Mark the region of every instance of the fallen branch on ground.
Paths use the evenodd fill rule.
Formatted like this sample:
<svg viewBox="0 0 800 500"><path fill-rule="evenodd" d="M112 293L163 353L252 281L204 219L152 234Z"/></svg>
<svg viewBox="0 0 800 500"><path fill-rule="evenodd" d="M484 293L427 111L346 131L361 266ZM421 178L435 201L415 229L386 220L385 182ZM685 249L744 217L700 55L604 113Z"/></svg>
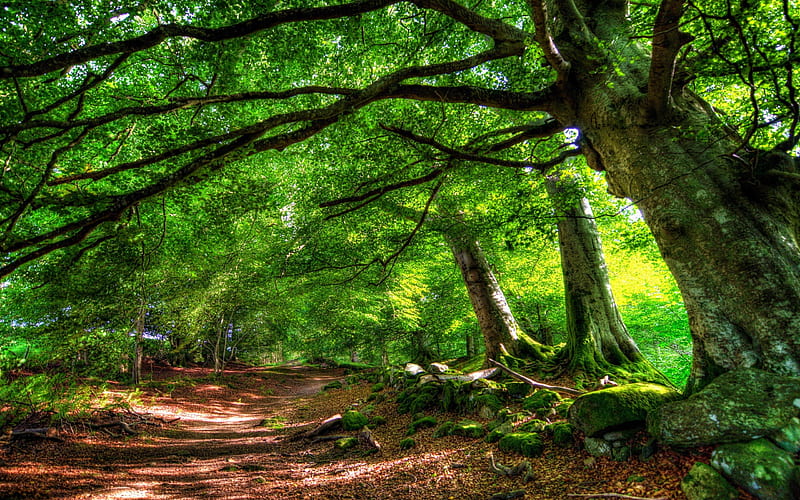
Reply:
<svg viewBox="0 0 800 500"><path fill-rule="evenodd" d="M342 418L342 414L336 414L323 421L315 428L311 430L297 435L292 438L293 440L300 439L307 439L315 437L327 431L341 426Z"/></svg>
<svg viewBox="0 0 800 500"><path fill-rule="evenodd" d="M535 388L546 389L564 393L575 396L583 395L586 392L584 391L566 387L548 385L538 382L510 369L504 365L492 359L487 360L501 369L517 380L528 384Z"/></svg>
<svg viewBox="0 0 800 500"><path fill-rule="evenodd" d="M512 477L521 476L524 484L535 479L530 462L526 461L522 461L515 466L511 467L495 462L493 453L490 453L490 467L496 474Z"/></svg>
<svg viewBox="0 0 800 500"><path fill-rule="evenodd" d="M52 428L31 428L27 429L23 429L12 431L10 435L10 439L22 439L33 438L51 440L62 442L65 440L56 435L57 433L56 429Z"/></svg>

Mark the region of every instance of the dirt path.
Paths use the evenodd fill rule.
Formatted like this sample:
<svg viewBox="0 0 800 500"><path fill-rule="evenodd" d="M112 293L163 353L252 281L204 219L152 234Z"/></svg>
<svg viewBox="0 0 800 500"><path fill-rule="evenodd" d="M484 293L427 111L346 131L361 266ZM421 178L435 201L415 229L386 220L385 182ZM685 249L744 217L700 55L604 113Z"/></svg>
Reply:
<svg viewBox="0 0 800 500"><path fill-rule="evenodd" d="M295 365L277 368L232 370L220 381L209 377L206 369L182 370L154 374L158 382L143 390L135 410L169 420L180 417L178 422L158 428L144 429L138 437L118 438L78 430L63 443L35 441L20 443L0 453L0 499L43 498L76 499L191 499L196 498L265 499L487 499L494 493L526 489L526 499L555 499L592 492L613 492L652 498L683 498L677 483L697 457L665 454L648 462L619 463L591 459L580 450L548 449L542 458L530 459L537 477L532 484L496 475L489 468L489 452L503 463L512 464L521 457L502 453L494 445L455 436L434 440L431 428L414 435L417 445L409 451L398 448L412 417L396 414L394 403L385 402L374 407L374 412L388 418L390 422L374 431L384 449L379 455L367 455L363 449L342 454L334 451L330 442L314 444L290 438L332 414L343 412L353 403L365 406L372 384L355 385L342 390L319 392L327 383L344 378L343 370L319 370ZM120 397L130 393L128 387L116 390ZM462 417L440 415L440 419Z"/></svg>

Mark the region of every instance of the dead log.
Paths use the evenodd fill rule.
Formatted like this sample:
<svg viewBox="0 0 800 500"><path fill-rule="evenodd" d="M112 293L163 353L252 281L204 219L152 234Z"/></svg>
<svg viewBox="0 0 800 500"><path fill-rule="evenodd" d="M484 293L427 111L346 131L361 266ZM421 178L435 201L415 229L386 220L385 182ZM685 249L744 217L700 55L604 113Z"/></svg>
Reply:
<svg viewBox="0 0 800 500"><path fill-rule="evenodd" d="M306 439L312 438L317 436L325 432L341 427L342 421L342 414L337 414L332 416L325 420L321 423L315 428L299 435L299 438Z"/></svg>
<svg viewBox="0 0 800 500"><path fill-rule="evenodd" d="M557 386L552 386L538 382L512 370L504 365L492 359L487 360L501 369L517 380L528 384L537 389L546 389L571 395L572 396L580 396L586 392L572 388Z"/></svg>
<svg viewBox="0 0 800 500"><path fill-rule="evenodd" d="M93 429L102 430L106 430L113 427L119 427L124 434L133 435L138 435L138 432L132 429L129 424L121 420L116 420L116 421L104 423L96 424L91 423L87 423L87 426Z"/></svg>
<svg viewBox="0 0 800 500"><path fill-rule="evenodd" d="M380 452L381 450L381 446L374 437L372 432L368 427L364 426L359 432L358 436L359 442Z"/></svg>

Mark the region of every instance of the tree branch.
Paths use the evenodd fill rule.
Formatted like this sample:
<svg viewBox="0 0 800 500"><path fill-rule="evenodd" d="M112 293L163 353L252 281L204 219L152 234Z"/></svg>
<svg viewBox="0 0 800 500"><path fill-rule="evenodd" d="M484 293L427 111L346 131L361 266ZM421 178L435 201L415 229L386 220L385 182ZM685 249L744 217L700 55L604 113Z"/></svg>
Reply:
<svg viewBox="0 0 800 500"><path fill-rule="evenodd" d="M646 115L649 120L663 120L667 115L669 106L677 55L682 46L692 40L690 36L679 31L679 23L683 12L684 0L663 0L661 4L654 24L651 61L648 82L647 106Z"/></svg>
<svg viewBox="0 0 800 500"><path fill-rule="evenodd" d="M297 8L268 13L240 23L217 28L204 28L174 24L162 25L141 36L126 40L106 43L84 47L70 52L57 55L44 60L28 64L0 67L0 78L13 78L38 76L111 55L122 54L130 54L151 48L170 38L178 37L191 38L208 42L217 42L246 36L284 24L303 21L333 19L343 17L349 17L375 10L397 3L400 0L366 0L358 2L328 7L312 8Z"/></svg>
<svg viewBox="0 0 800 500"><path fill-rule="evenodd" d="M542 0L528 0L528 4L531 10L535 28L535 38L547 61L553 69L557 72L559 81L563 82L569 73L571 65L561 54L554 41L547 23L549 18L546 3Z"/></svg>
<svg viewBox="0 0 800 500"><path fill-rule="evenodd" d="M510 369L504 365L492 359L488 359L489 363L493 364L507 373L512 377L520 381L528 384L535 388L551 390L577 396L584 394L586 392L566 387L548 385L538 382Z"/></svg>

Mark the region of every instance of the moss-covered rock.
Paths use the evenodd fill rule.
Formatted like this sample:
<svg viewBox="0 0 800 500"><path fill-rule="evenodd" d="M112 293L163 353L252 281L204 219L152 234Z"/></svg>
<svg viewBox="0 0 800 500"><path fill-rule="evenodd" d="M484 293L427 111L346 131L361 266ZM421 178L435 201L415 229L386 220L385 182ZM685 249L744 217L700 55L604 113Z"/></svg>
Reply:
<svg viewBox="0 0 800 500"><path fill-rule="evenodd" d="M412 435L416 433L419 429L426 428L435 427L438 422L436 418L432 416L424 416L411 422L407 431L407 435Z"/></svg>
<svg viewBox="0 0 800 500"><path fill-rule="evenodd" d="M369 419L364 415L360 412L356 410L348 410L342 417L342 428L345 430L358 430L365 426L369 423Z"/></svg>
<svg viewBox="0 0 800 500"><path fill-rule="evenodd" d="M340 439L339 439L334 442L334 448L337 450L344 451L350 449L354 447L358 444L358 439L355 437L345 437Z"/></svg>
<svg viewBox="0 0 800 500"><path fill-rule="evenodd" d="M518 431L523 432L540 432L544 430L548 423L539 419L532 419L522 424L518 427Z"/></svg>
<svg viewBox="0 0 800 500"><path fill-rule="evenodd" d="M498 411L504 407L504 402L495 394L490 392L486 392L476 396L473 402L476 412L480 418L492 418L496 415Z"/></svg>
<svg viewBox="0 0 800 500"><path fill-rule="evenodd" d="M693 447L704 445L739 442L770 435L789 424L792 418L800 416L800 377L786 377L755 369L742 369L728 372L720 376L699 392L682 401L677 401L664 405L650 415L648 429L662 444Z"/></svg>
<svg viewBox="0 0 800 500"><path fill-rule="evenodd" d="M512 398L525 398L530 394L532 390L532 386L526 383L522 382L509 382L505 384L505 386L508 393Z"/></svg>
<svg viewBox="0 0 800 500"><path fill-rule="evenodd" d="M567 447L572 446L575 442L574 433L574 429L572 425L566 422L558 422L548 425L545 429L548 433L552 434L554 445L561 447Z"/></svg>
<svg viewBox="0 0 800 500"><path fill-rule="evenodd" d="M557 415L565 418L568 416L568 412L574 401L571 399L564 399L555 406L555 410Z"/></svg>
<svg viewBox="0 0 800 500"><path fill-rule="evenodd" d="M561 398L558 393L547 389L539 389L530 396L529 396L523 400L522 405L523 409L535 412L551 408L555 403L559 402Z"/></svg>
<svg viewBox="0 0 800 500"><path fill-rule="evenodd" d="M455 424L451 431L452 435L456 435L475 439L483 437L487 432L481 423L474 421L465 419Z"/></svg>
<svg viewBox="0 0 800 500"><path fill-rule="evenodd" d="M526 433L514 432L506 435L500 439L498 445L501 450L511 452L515 452L527 457L537 457L542 454L544 447L543 441L538 433Z"/></svg>
<svg viewBox="0 0 800 500"><path fill-rule="evenodd" d="M379 383L375 383L372 387L371 392L375 393L384 390L385 386L385 384L381 382L377 382Z"/></svg>
<svg viewBox="0 0 800 500"><path fill-rule="evenodd" d="M500 424L489 429L489 432L484 440L489 443L494 443L498 441L507 434L514 432L513 425L509 422L504 422Z"/></svg>
<svg viewBox="0 0 800 500"><path fill-rule="evenodd" d="M570 422L577 429L589 436L596 436L608 431L645 424L648 413L669 402L677 400L681 397L677 391L665 386L649 383L634 383L588 393L576 398L569 410L568 417Z"/></svg>
<svg viewBox="0 0 800 500"><path fill-rule="evenodd" d="M800 419L795 417L791 419L787 425L768 436L771 441L781 448L791 453L800 453Z"/></svg>
<svg viewBox="0 0 800 500"><path fill-rule="evenodd" d="M452 435L453 430L456 424L452 421L447 421L443 423L434 431L433 436L434 438L438 438Z"/></svg>
<svg viewBox="0 0 800 500"><path fill-rule="evenodd" d="M687 475L681 482L681 487L688 500L736 500L739 496L735 488L720 474L712 467L704 463L698 462L692 468Z"/></svg>
<svg viewBox="0 0 800 500"><path fill-rule="evenodd" d="M416 443L414 439L409 437L404 439L399 442L399 446L401 450L407 450L412 448L416 446Z"/></svg>
<svg viewBox="0 0 800 500"><path fill-rule="evenodd" d="M732 482L762 500L783 500L793 498L792 493L798 491L797 476L797 471L792 454L779 448L764 438L744 443L724 444L715 449L711 458L711 465Z"/></svg>
<svg viewBox="0 0 800 500"><path fill-rule="evenodd" d="M413 414L428 409L436 407L440 402L442 391L442 384L434 383L413 385L400 393L397 398L398 406L398 413L402 414L409 413Z"/></svg>

